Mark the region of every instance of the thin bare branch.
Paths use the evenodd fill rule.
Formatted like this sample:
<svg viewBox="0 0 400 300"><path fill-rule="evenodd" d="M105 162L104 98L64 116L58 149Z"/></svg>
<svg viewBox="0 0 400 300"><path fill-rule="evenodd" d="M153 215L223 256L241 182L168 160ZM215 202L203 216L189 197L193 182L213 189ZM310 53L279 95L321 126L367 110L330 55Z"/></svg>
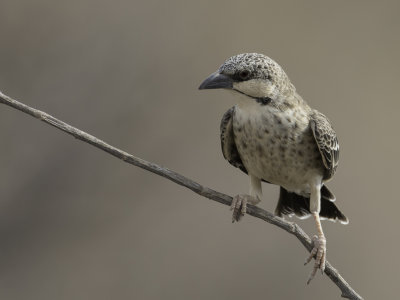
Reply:
<svg viewBox="0 0 400 300"><path fill-rule="evenodd" d="M166 178L178 184L190 189L200 195L225 205L231 206L232 197L203 186L196 182L176 172L169 169L136 157L130 154L108 144L103 141L68 124L42 111L33 108L26 105L7 96L0 92L0 102L32 116L63 131L112 155L126 162ZM297 237L297 238L310 253L312 247L312 242L308 235L296 224L285 220L267 211L252 205L248 205L247 214L260 219L277 226ZM350 299L363 299L343 278L335 268L327 261L325 271L328 276L338 287L342 292L341 296Z"/></svg>

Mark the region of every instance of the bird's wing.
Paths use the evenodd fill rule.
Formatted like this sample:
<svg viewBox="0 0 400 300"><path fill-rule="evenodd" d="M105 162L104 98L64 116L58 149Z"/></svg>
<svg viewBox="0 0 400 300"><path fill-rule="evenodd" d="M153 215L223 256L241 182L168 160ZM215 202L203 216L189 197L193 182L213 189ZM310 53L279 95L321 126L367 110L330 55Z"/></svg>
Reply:
<svg viewBox="0 0 400 300"><path fill-rule="evenodd" d="M336 134L331 125L327 117L318 111L314 111L311 117L310 123L312 131L322 157L323 163L326 169L326 172L323 178L327 180L333 176L336 170L338 164L339 158L339 145L338 140Z"/></svg>
<svg viewBox="0 0 400 300"><path fill-rule="evenodd" d="M248 174L247 170L244 165L241 159L235 143L233 129L233 116L235 107L231 107L223 116L220 126L220 135L222 152L225 159L232 165L238 168L244 172L244 173Z"/></svg>

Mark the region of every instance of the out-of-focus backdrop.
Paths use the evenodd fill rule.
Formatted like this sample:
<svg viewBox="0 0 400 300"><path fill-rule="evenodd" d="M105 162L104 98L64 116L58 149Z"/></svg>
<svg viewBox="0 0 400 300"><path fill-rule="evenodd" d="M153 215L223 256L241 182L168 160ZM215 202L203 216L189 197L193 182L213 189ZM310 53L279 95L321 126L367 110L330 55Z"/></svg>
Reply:
<svg viewBox="0 0 400 300"><path fill-rule="evenodd" d="M229 56L244 52L266 53L282 65L304 99L331 118L341 143L340 167L330 186L337 196L337 203L350 220L348 226L327 222L323 224L328 242L327 258L365 299L394 299L398 296L399 198L399 151L400 5L397 1L209 1L56 1L2 0L0 4L0 91L53 115L139 157L167 166L207 186L232 195L248 191L248 178L224 160L220 151L219 124L222 114L235 103L224 91L197 91L199 84ZM271 225L248 216L238 224L231 224L228 207L212 202L162 178L127 164L26 115L1 105L0 112L0 299L339 299L341 293L332 282L319 274L308 287L306 281L312 266L302 266L307 252L294 237ZM278 188L265 184L262 207L272 211L277 203ZM298 222L311 235L316 231L311 219Z"/></svg>

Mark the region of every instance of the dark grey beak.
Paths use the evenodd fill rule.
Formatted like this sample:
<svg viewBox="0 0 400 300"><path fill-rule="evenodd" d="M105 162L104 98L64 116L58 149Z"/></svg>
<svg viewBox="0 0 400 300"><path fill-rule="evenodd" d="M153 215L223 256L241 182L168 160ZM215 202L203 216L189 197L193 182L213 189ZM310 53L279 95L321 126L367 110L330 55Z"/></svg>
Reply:
<svg viewBox="0 0 400 300"><path fill-rule="evenodd" d="M227 89L232 89L233 87L233 83L232 79L225 75L221 74L217 71L212 74L206 79L202 83L199 88L200 90L205 89L218 89L222 88Z"/></svg>

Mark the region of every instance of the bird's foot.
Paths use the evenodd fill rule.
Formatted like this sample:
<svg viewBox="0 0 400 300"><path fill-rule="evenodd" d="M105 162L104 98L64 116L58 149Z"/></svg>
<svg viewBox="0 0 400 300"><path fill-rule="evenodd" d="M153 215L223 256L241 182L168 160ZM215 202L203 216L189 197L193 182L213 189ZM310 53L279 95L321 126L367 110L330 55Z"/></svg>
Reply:
<svg viewBox="0 0 400 300"><path fill-rule="evenodd" d="M234 195L231 205L230 209L233 210L232 221L232 223L237 222L246 214L247 208L247 204L249 203L253 205L255 205L261 201L257 198L253 196L245 194L240 194L235 196Z"/></svg>
<svg viewBox="0 0 400 300"><path fill-rule="evenodd" d="M318 269L320 269L322 274L323 274L325 268L326 258L326 240L323 234L321 235L315 235L312 240L313 242L313 248L310 254L310 255L305 262L305 265L311 261L314 256L315 256L315 263L312 271L307 282L308 285L314 277Z"/></svg>

